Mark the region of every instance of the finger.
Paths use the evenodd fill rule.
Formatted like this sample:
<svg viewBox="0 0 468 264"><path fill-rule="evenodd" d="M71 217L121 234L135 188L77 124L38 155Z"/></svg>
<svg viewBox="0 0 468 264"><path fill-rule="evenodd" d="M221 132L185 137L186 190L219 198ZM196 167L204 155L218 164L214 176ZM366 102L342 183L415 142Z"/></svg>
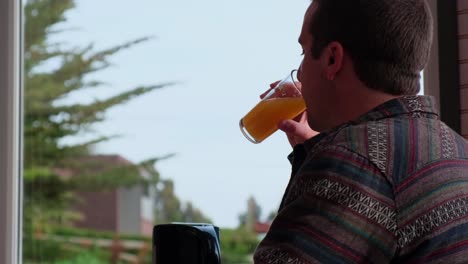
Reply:
<svg viewBox="0 0 468 264"><path fill-rule="evenodd" d="M270 89L269 89L265 92L260 95L260 99L263 99L271 90L275 88L280 81L278 81L280 80L276 81L270 84Z"/></svg>
<svg viewBox="0 0 468 264"><path fill-rule="evenodd" d="M303 111L303 112L299 114L299 115L292 119L295 121L301 123L303 123L307 121L307 115L306 111Z"/></svg>
<svg viewBox="0 0 468 264"><path fill-rule="evenodd" d="M266 98L264 97L274 88L271 88L269 89L262 94L260 95L260 99Z"/></svg>
<svg viewBox="0 0 468 264"><path fill-rule="evenodd" d="M298 138L302 141L304 141L316 135L316 134L317 133L310 129L310 127L306 124L297 122L293 120L283 120L278 124L278 128L284 132L288 134Z"/></svg>
<svg viewBox="0 0 468 264"><path fill-rule="evenodd" d="M275 88L278 84L280 81L279 79L278 81L276 81L270 84L270 89Z"/></svg>

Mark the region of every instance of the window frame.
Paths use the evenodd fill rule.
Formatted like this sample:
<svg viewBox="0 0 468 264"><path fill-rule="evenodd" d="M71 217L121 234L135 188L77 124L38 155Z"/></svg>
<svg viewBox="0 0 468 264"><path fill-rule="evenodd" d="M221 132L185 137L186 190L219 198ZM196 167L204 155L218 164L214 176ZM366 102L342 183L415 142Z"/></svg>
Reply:
<svg viewBox="0 0 468 264"><path fill-rule="evenodd" d="M0 2L0 53L0 57L3 58L0 62L0 239L0 263L10 263L12 264L21 263L22 250L21 245L22 200L21 195L22 183L21 172L22 168L21 157L22 120L21 116L22 102L22 84L21 77L22 65L21 61L22 51L22 0L5 0Z"/></svg>
<svg viewBox="0 0 468 264"><path fill-rule="evenodd" d="M437 17L438 19L437 12L437 0L428 0L427 2L429 5L432 12L434 24L433 33L433 40L429 60L425 68L423 77L424 81L424 94L433 96L437 99L437 104L440 105L439 98L439 66L438 68L439 60L438 51L439 47L438 42L438 30Z"/></svg>
<svg viewBox="0 0 468 264"><path fill-rule="evenodd" d="M433 35L433 41L429 60L424 71L424 93L435 97L439 107L440 117L446 124L457 132L461 134L460 93L460 86L458 56L458 29L456 1L449 1L427 0L432 12L434 28Z"/></svg>

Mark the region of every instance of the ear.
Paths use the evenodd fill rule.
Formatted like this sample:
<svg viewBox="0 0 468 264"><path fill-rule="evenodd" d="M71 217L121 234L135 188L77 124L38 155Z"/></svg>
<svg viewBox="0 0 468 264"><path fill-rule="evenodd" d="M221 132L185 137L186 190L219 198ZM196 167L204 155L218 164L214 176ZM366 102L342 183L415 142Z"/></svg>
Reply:
<svg viewBox="0 0 468 264"><path fill-rule="evenodd" d="M338 42L335 41L328 44L323 51L321 60L325 70L324 74L326 79L331 81L334 80L341 70L343 65L344 50L342 45Z"/></svg>

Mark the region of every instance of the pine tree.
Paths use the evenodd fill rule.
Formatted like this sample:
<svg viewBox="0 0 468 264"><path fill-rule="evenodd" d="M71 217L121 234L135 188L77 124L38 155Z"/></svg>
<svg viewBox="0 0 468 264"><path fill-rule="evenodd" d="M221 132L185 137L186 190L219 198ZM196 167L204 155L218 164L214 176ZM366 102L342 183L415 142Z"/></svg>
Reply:
<svg viewBox="0 0 468 264"><path fill-rule="evenodd" d="M108 49L96 51L91 44L86 47L67 47L62 43L51 43L51 36L62 32L57 27L66 21L65 13L74 7L74 0L28 0L25 5L25 20L24 71L25 80L24 137L24 174L26 198L25 203L26 207L25 214L36 212L51 213L46 219L62 221L66 210L72 200L74 191L82 189L97 188L112 188L117 186L139 184L146 180L138 174L138 165L128 165L94 176L78 161L82 157L92 155L91 146L110 139L104 136L95 138L84 143L67 146L60 145L61 139L85 132L95 124L104 120L105 111L116 105L121 105L136 97L172 84L166 83L137 87L108 98L87 104L76 103L65 105L56 105L57 100L64 98L74 92L88 88L91 93L96 89L101 89L103 84L100 80L84 81L88 75L106 69L110 64L108 60L112 55L150 39L145 37L127 42ZM57 168L66 168L74 172L74 178L65 179L57 173ZM42 66L53 60L61 62L58 68L53 69ZM153 169L153 181L157 181L160 175ZM140 164L146 166L150 163L154 163L157 159L151 159Z"/></svg>

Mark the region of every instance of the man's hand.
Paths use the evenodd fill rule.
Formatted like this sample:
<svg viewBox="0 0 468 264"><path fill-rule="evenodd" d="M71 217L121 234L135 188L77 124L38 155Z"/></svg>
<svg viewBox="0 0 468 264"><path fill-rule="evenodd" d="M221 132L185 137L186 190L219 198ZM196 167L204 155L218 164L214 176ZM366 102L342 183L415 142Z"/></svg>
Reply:
<svg viewBox="0 0 468 264"><path fill-rule="evenodd" d="M319 132L312 130L308 124L307 119L307 113L303 112L292 120L282 120L278 125L279 129L286 133L288 140L292 147L298 144L300 144L309 139L319 134ZM269 85L271 88L259 96L262 99L267 95L269 91L273 89L281 81L277 81ZM300 82L297 86L300 88Z"/></svg>
<svg viewBox="0 0 468 264"><path fill-rule="evenodd" d="M278 125L279 129L286 133L288 140L292 147L298 144L300 144L309 139L319 134L320 133L311 129L308 124L307 119L307 113L303 112L293 120L282 120Z"/></svg>

